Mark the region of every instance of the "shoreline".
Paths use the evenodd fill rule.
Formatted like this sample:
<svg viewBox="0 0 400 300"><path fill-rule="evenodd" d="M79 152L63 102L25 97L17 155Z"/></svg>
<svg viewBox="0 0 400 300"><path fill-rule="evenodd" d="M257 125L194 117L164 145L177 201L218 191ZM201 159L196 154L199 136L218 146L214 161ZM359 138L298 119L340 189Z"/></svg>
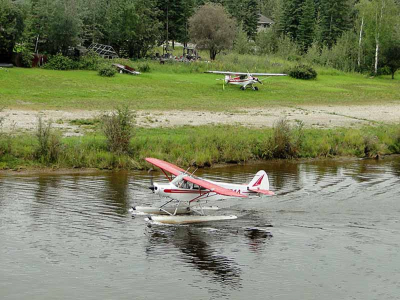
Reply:
<svg viewBox="0 0 400 300"><path fill-rule="evenodd" d="M345 162L364 161L381 161L387 159L395 159L400 157L400 154L386 154L388 155L383 155L378 158L363 158L347 156L324 157L306 158L284 159L277 159L263 160L257 159L244 162L232 163L217 163L207 167L202 167L201 170L206 170L240 166L264 164L292 163L321 162L340 162L347 161ZM34 168L8 169L0 169L0 176L11 176L18 175L22 176L45 175L88 175L118 172L148 172L148 169L138 170L140 169L110 169L88 168L69 168L39 167L32 167Z"/></svg>

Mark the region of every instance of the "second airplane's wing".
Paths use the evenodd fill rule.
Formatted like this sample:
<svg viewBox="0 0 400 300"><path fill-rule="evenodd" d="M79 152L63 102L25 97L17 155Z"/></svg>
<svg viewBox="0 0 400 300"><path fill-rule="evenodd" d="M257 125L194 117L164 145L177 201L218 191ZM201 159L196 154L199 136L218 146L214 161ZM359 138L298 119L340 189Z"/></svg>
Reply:
<svg viewBox="0 0 400 300"><path fill-rule="evenodd" d="M221 71L206 71L205 73L217 74L228 75L249 75L249 74L253 76L287 76L287 74L279 73L255 73L239 72Z"/></svg>

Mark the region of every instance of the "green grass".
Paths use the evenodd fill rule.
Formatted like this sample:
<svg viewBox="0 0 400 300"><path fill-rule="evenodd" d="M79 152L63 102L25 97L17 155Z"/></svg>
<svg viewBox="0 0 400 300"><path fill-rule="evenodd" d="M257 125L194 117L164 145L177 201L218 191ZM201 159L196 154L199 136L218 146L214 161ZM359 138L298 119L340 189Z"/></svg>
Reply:
<svg viewBox="0 0 400 300"><path fill-rule="evenodd" d="M291 106L323 104L330 105L376 104L392 101L400 101L399 79L391 80L388 76L371 79L359 74L349 74L330 69L320 68L317 80L307 81L298 80L287 77L266 78L258 93L250 90L242 91L236 86L228 86L222 91L222 81L215 81L223 76L201 73L208 69L238 68L242 65L243 70L250 66L250 71L282 72L290 63L264 61L260 59L237 61L233 56L209 65L205 61L193 64L178 63L162 65L149 61L151 72L136 76L118 74L112 78L103 78L94 71L58 71L39 69L28 69L16 68L0 71L0 107L32 109L70 109L107 110L126 103L133 109L166 110L178 109L193 110L221 111L244 108L266 108L276 105L287 105ZM256 68L257 63L263 63L263 68Z"/></svg>
<svg viewBox="0 0 400 300"><path fill-rule="evenodd" d="M138 169L147 167L144 160L145 157L155 157L175 163L181 166L208 166L218 163L234 163L255 160L265 160L282 156L274 151L280 141L273 138L274 134L274 129L250 129L242 127L228 126L209 126L191 127L178 127L173 130L165 128L155 128L151 129L137 128L130 144L129 153L117 155L108 151L105 137L99 131L82 137L65 137L61 139L56 160L49 162L44 157L37 157L38 141L34 134L10 135L0 133L0 169L13 169L47 167L58 168L89 168L112 169ZM380 155L400 153L400 127L395 125L387 126L366 127L355 129L303 129L301 142L296 147L293 157L302 158L312 158L341 156L356 157L373 157ZM299 131L292 131L291 138L297 138Z"/></svg>

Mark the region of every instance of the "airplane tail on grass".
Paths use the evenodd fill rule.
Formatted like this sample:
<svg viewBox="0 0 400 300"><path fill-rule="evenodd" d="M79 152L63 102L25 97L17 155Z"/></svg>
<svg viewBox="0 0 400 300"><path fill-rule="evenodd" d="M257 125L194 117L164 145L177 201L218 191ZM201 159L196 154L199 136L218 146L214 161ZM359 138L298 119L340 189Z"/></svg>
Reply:
<svg viewBox="0 0 400 300"><path fill-rule="evenodd" d="M259 171L258 171L254 178L251 181L248 185L248 190L256 192L267 195L274 195L274 193L273 192L269 190L269 181L267 173L263 170Z"/></svg>

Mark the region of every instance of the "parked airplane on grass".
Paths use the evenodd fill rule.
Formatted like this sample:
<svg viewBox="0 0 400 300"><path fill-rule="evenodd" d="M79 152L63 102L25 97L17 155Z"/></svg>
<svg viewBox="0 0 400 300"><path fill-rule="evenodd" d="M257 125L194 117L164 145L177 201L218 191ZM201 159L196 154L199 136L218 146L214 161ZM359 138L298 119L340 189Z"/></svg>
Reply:
<svg viewBox="0 0 400 300"><path fill-rule="evenodd" d="M255 91L258 91L258 87L253 85L258 83L263 84L261 80L257 77L254 76L287 76L287 74L269 73L254 73L250 74L249 72L245 73L240 72L216 71L208 71L205 73L218 74L225 75L225 78L221 80L223 80L223 89L225 89L225 84L238 85L239 85L241 90L245 90L246 88L250 88Z"/></svg>
<svg viewBox="0 0 400 300"><path fill-rule="evenodd" d="M150 214L149 220L170 224L184 224L223 220L236 219L236 216L206 216L204 211L211 210L218 210L216 206L208 207L204 207L200 204L205 201L228 199L234 197L246 198L250 196L262 195L275 195L269 188L268 174L264 171L259 171L249 184L236 184L216 182L200 178L170 163L154 158L146 158L146 161L160 168L167 178L169 182L165 184L152 183L150 188L153 192L161 197L166 197L170 199L159 207L144 207L137 206L132 208L132 213Z"/></svg>

